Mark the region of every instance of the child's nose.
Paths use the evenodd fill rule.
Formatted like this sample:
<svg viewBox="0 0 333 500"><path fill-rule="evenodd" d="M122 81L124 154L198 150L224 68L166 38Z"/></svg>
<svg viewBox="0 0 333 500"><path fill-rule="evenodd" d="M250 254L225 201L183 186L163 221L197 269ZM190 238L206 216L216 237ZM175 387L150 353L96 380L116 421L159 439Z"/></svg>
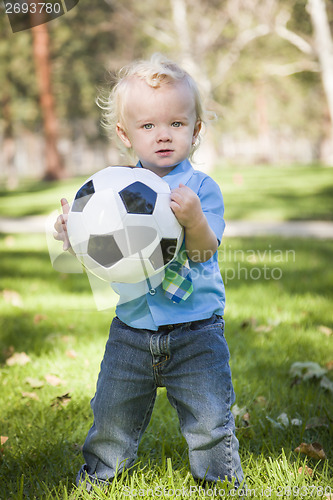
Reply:
<svg viewBox="0 0 333 500"><path fill-rule="evenodd" d="M171 141L172 138L170 132L167 127L164 127L158 130L157 138L157 142L166 142Z"/></svg>

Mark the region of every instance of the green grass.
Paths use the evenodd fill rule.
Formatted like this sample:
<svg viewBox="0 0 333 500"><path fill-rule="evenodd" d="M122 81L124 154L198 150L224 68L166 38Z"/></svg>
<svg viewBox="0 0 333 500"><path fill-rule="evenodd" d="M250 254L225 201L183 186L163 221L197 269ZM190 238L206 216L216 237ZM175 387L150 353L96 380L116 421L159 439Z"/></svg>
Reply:
<svg viewBox="0 0 333 500"><path fill-rule="evenodd" d="M60 207L60 199L67 196L70 201L73 198L77 190L83 183L85 178L81 177L79 178L69 179L57 182L51 182L27 180L22 180L19 188L13 191L2 188L0 190L0 216L9 217L19 217L40 215L44 215L49 213Z"/></svg>
<svg viewBox="0 0 333 500"><path fill-rule="evenodd" d="M264 166L244 167L234 167L220 166L212 174L220 185L224 196L226 209L225 217L229 220L235 219L258 220L333 220L333 176L332 169L319 166L301 166L279 167ZM84 177L50 184L40 182L24 181L18 190L13 192L0 189L0 215L11 217L17 216L46 214L60 207L59 199L64 196L71 200L79 187L85 181Z"/></svg>
<svg viewBox="0 0 333 500"><path fill-rule="evenodd" d="M190 498L180 492L192 490L192 499L206 498L189 473L186 444L180 432L177 417L167 400L165 390L160 388L151 422L140 444L138 466L129 474L124 474L114 481L107 493L97 490L90 496L73 486L76 473L82 462L81 447L92 421L89 402L92 397L113 311L99 312L95 310L89 284L85 275L61 274L52 269L43 235L0 235L0 434L9 438L0 450L0 500L38 499L171 498ZM332 306L333 273L331 263L333 242L270 238L242 239L232 238L224 240L220 252L220 262L227 289L226 334L231 353L231 364L238 408L242 410L236 420L242 463L253 498L320 498L319 493L333 487L333 409L332 394L320 388L318 380L294 381L289 374L290 366L297 361L314 361L323 366L333 359L333 335L326 334L322 327L333 329ZM294 453L295 449L301 442L321 442L329 460L319 461ZM15 353L26 353L30 361L26 364L9 366L5 361ZM277 418L283 413L300 421L300 425L281 426ZM297 472L305 465L314 470L311 478ZM49 375L58 376L60 385L54 386L47 382ZM332 371L326 374L332 382ZM245 410L249 417L241 418ZM36 380L42 385L35 389Z"/></svg>
<svg viewBox="0 0 333 500"><path fill-rule="evenodd" d="M286 167L255 166L251 167L221 167L213 172L214 179L220 184L224 197L226 209L225 215L227 219L266 220L333 220L333 174L331 169L318 166L292 166Z"/></svg>

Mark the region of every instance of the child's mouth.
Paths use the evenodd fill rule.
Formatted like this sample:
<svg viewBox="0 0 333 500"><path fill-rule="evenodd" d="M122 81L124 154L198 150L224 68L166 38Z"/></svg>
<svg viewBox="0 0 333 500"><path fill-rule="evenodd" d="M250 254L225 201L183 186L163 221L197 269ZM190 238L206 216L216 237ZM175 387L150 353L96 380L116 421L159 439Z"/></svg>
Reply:
<svg viewBox="0 0 333 500"><path fill-rule="evenodd" d="M160 156L165 157L163 156L168 156L173 153L173 150L168 149L164 149L162 150L158 150L156 153Z"/></svg>

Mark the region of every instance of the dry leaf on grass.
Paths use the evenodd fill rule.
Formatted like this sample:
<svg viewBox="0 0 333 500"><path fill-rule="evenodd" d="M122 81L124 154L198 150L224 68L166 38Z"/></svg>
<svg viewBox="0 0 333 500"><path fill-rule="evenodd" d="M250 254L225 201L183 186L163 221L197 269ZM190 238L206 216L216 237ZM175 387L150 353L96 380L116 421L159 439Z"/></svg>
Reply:
<svg viewBox="0 0 333 500"><path fill-rule="evenodd" d="M330 361L325 364L325 366L328 371L332 371L333 369L333 360Z"/></svg>
<svg viewBox="0 0 333 500"><path fill-rule="evenodd" d="M245 329L249 327L253 328L256 327L257 323L257 319L253 317L248 318L244 319L240 326L243 329Z"/></svg>
<svg viewBox="0 0 333 500"><path fill-rule="evenodd" d="M254 331L258 333L269 333L274 328L270 325L266 325L262 324L264 325L260 325L254 328Z"/></svg>
<svg viewBox="0 0 333 500"><path fill-rule="evenodd" d="M261 406L259 407L263 407L267 406L268 402L266 398L263 396L258 396L254 401L255 404Z"/></svg>
<svg viewBox="0 0 333 500"><path fill-rule="evenodd" d="M27 377L25 380L26 383L30 385L30 387L36 389L40 388L44 386L44 382L38 379L31 377Z"/></svg>
<svg viewBox="0 0 333 500"><path fill-rule="evenodd" d="M48 319L48 316L44 314L37 314L35 315L33 320L34 324L38 324L42 321Z"/></svg>
<svg viewBox="0 0 333 500"><path fill-rule="evenodd" d="M39 401L39 399L38 395L34 392L23 392L21 393L23 398L26 398L34 400Z"/></svg>
<svg viewBox="0 0 333 500"><path fill-rule="evenodd" d="M296 362L291 365L289 373L293 377L301 379L305 381L315 378L320 379L326 374L327 370L321 367L318 363L312 362Z"/></svg>
<svg viewBox="0 0 333 500"><path fill-rule="evenodd" d="M65 352L67 353L65 353L68 358L72 359L76 359L77 357L77 352L75 350L71 349L70 349Z"/></svg>
<svg viewBox="0 0 333 500"><path fill-rule="evenodd" d="M29 356L24 352L20 353L14 353L11 357L6 360L6 364L9 366L20 365L22 366L30 362L31 360Z"/></svg>
<svg viewBox="0 0 333 500"><path fill-rule="evenodd" d="M6 436L0 436L0 442L1 446L5 444L9 438Z"/></svg>
<svg viewBox="0 0 333 500"><path fill-rule="evenodd" d="M325 417L312 417L307 421L305 429L308 430L313 428L324 427L329 427L327 418Z"/></svg>
<svg viewBox="0 0 333 500"><path fill-rule="evenodd" d="M4 300L7 304L11 304L13 306L21 308L23 305L22 299L20 294L14 290L5 289L2 293Z"/></svg>
<svg viewBox="0 0 333 500"><path fill-rule="evenodd" d="M45 378L48 384L56 387L57 386L61 385L65 383L63 380L56 376L51 374L47 374L46 376L45 374Z"/></svg>
<svg viewBox="0 0 333 500"><path fill-rule="evenodd" d="M302 474L310 476L314 475L313 474L313 469L312 469L305 465L304 467L300 467L298 470L298 474Z"/></svg>
<svg viewBox="0 0 333 500"><path fill-rule="evenodd" d="M51 406L52 407L58 408L59 407L63 407L67 406L71 399L70 393L66 393L57 397L52 401Z"/></svg>
<svg viewBox="0 0 333 500"><path fill-rule="evenodd" d="M320 325L318 328L318 330L322 333L327 336L329 336L333 334L333 332L332 328L330 328L324 325Z"/></svg>
<svg viewBox="0 0 333 500"><path fill-rule="evenodd" d="M302 453L311 458L313 458L319 460L324 460L327 458L323 448L321 444L317 442L314 442L309 444L305 443L301 443L294 451L297 453Z"/></svg>
<svg viewBox="0 0 333 500"><path fill-rule="evenodd" d="M324 389L325 390L330 391L333 395L333 383L328 377L324 376L323 376L320 382L320 387Z"/></svg>
<svg viewBox="0 0 333 500"><path fill-rule="evenodd" d="M15 238L11 235L5 236L4 243L7 248L13 248L15 245Z"/></svg>

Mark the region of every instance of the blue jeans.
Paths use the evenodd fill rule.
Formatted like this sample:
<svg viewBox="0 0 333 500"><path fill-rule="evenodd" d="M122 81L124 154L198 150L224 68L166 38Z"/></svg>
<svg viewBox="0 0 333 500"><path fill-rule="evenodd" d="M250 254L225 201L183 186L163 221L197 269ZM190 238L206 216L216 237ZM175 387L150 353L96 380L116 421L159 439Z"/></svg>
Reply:
<svg viewBox="0 0 333 500"><path fill-rule="evenodd" d="M176 325L161 327L158 332L131 328L117 318L113 320L97 384L96 394L91 402L95 420L88 433L83 449L86 464L80 470L77 479L77 484L87 478L92 482L102 483L111 479L125 468L132 467L137 458L137 451L140 440L150 420L155 400L157 387L166 387L168 399L178 414L182 433L188 444L191 473L195 478L213 481L235 478L236 487L243 480L233 416L230 409L235 400L229 364L229 351L224 335L224 319L214 315L209 319Z"/></svg>

